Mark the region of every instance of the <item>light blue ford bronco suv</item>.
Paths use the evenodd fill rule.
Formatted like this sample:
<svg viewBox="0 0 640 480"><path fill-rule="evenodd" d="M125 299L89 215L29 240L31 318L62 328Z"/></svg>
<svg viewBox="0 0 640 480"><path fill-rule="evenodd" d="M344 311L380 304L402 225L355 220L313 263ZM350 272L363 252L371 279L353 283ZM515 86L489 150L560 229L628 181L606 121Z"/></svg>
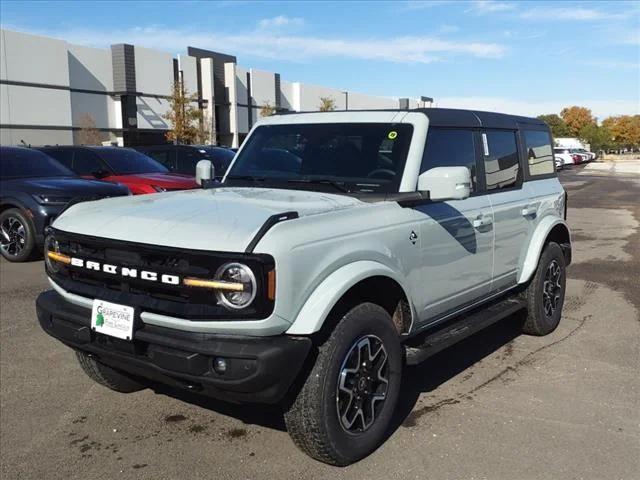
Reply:
<svg viewBox="0 0 640 480"><path fill-rule="evenodd" d="M261 119L253 128L221 182L216 182L209 162L199 162L196 177L203 189L101 200L74 205L59 216L48 231L45 248L46 269L52 288L37 298L37 312L42 329L75 350L80 366L95 381L118 392L134 392L154 381L235 402L282 404L288 430L296 445L315 459L335 465L348 465L373 452L386 438L400 393L403 365L419 362L496 321L521 311L524 333L543 336L555 330L561 317L571 246L566 219L567 197L555 174L552 137L547 126L536 119L465 110L427 109L408 111L361 111L286 114Z"/></svg>

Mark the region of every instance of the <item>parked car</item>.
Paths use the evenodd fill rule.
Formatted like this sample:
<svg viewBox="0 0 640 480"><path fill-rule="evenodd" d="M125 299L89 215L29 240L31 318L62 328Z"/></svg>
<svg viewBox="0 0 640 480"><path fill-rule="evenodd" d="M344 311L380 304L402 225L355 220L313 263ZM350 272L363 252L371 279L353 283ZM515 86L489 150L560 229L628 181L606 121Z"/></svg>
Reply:
<svg viewBox="0 0 640 480"><path fill-rule="evenodd" d="M51 156L80 176L125 184L133 194L142 194L197 188L193 175L186 175L170 172L166 167L149 157L131 148L115 147L62 146L40 147L39 150Z"/></svg>
<svg viewBox="0 0 640 480"><path fill-rule="evenodd" d="M554 150L554 155L562 154L564 158L570 157L572 161L573 165L578 165L586 161L586 157L574 151L576 149L570 148L555 147Z"/></svg>
<svg viewBox="0 0 640 480"><path fill-rule="evenodd" d="M554 150L554 156L557 161L559 160L562 164L563 168L567 166L576 165L581 163L582 159L579 155L570 153L568 149L559 148L555 147Z"/></svg>
<svg viewBox="0 0 640 480"><path fill-rule="evenodd" d="M132 392L146 387L148 379L235 402L279 404L283 407L287 429L296 445L316 460L343 466L365 457L383 442L393 421L405 363L416 364L460 340L516 312L526 334L545 335L556 329L561 318L571 246L566 217L567 196L555 173L550 130L540 120L485 112L431 108L409 111L364 111L301 113L262 118L254 126L221 184L209 181L211 173L202 162L197 179L204 190L147 198L114 199L98 218L90 205L74 205L55 221L47 238L47 273L55 288L37 297L37 313L41 328L76 351L80 366L95 382L118 392Z"/></svg>
<svg viewBox="0 0 640 480"><path fill-rule="evenodd" d="M215 174L216 178L221 179L236 154L229 149L221 147L202 145L197 146L189 145L171 145L146 146L134 147L139 151L161 163L172 172L195 176L196 165L199 160L207 160L211 161L215 168Z"/></svg>
<svg viewBox="0 0 640 480"><path fill-rule="evenodd" d="M43 245L45 227L70 203L82 200L129 195L128 189L123 185L100 181L82 179L55 160L41 152L27 148L1 146L0 151L0 252L5 259L14 262L21 262L30 258L35 250Z"/></svg>
<svg viewBox="0 0 640 480"><path fill-rule="evenodd" d="M583 148L577 148L579 149L575 149L575 153L582 155L586 155L587 159L587 161L591 161L595 160L596 156L596 154L587 150Z"/></svg>
<svg viewBox="0 0 640 480"><path fill-rule="evenodd" d="M590 156L586 153L581 153L581 149L573 148L569 149L569 150L572 154L577 155L580 157L580 163L585 163L589 161L590 160Z"/></svg>
<svg viewBox="0 0 640 480"><path fill-rule="evenodd" d="M557 171L565 169L564 168L564 166L563 159L556 156L554 156L554 159L555 167Z"/></svg>

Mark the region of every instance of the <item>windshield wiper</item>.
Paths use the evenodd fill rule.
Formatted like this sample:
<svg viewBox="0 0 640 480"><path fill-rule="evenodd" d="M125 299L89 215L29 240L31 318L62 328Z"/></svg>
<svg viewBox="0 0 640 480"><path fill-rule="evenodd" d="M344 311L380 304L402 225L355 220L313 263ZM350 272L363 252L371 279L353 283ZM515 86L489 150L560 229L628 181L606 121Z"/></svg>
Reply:
<svg viewBox="0 0 640 480"><path fill-rule="evenodd" d="M261 182L265 181L265 177L258 177L250 175L232 175L234 176L229 176L228 175L227 180L244 180L256 182Z"/></svg>
<svg viewBox="0 0 640 480"><path fill-rule="evenodd" d="M316 184L327 185L331 186L340 191L344 193L351 193L349 189L345 186L344 182L341 182L328 179L323 179L294 178L290 179L286 179L288 183L295 183Z"/></svg>

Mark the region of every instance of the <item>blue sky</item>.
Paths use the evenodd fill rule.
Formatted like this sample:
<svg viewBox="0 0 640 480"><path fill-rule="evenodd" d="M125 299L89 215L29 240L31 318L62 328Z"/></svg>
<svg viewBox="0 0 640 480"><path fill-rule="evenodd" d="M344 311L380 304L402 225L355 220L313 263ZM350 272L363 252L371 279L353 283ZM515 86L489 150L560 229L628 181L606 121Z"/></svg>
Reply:
<svg viewBox="0 0 640 480"><path fill-rule="evenodd" d="M174 2L166 1L144 2L19 2L3 0L0 4L0 19L4 28L57 37L73 43L104 47L114 43L131 43L174 53L184 53L188 45L235 54L242 66L279 72L283 79L323 85L382 96L433 96L439 106L477 108L533 115L558 112L565 105L579 104L591 108L597 116L640 113L640 2L624 1L548 2L506 1L286 2Z"/></svg>

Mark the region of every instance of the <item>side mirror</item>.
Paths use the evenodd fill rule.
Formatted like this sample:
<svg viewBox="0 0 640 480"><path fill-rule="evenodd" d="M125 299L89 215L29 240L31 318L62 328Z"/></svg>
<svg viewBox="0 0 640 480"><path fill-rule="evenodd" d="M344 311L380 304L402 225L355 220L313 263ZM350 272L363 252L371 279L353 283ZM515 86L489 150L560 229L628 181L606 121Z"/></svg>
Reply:
<svg viewBox="0 0 640 480"><path fill-rule="evenodd" d="M421 174L418 178L418 191L429 191L431 201L458 200L465 199L469 197L471 189L471 172L467 167L458 166L454 167L435 167Z"/></svg>
<svg viewBox="0 0 640 480"><path fill-rule="evenodd" d="M107 177L111 174L108 171L100 169L91 173L96 179L102 179Z"/></svg>
<svg viewBox="0 0 640 480"><path fill-rule="evenodd" d="M207 160L200 160L196 165L196 171L195 180L197 184L204 188L211 188L214 181L215 175L215 170L213 165L211 161Z"/></svg>

